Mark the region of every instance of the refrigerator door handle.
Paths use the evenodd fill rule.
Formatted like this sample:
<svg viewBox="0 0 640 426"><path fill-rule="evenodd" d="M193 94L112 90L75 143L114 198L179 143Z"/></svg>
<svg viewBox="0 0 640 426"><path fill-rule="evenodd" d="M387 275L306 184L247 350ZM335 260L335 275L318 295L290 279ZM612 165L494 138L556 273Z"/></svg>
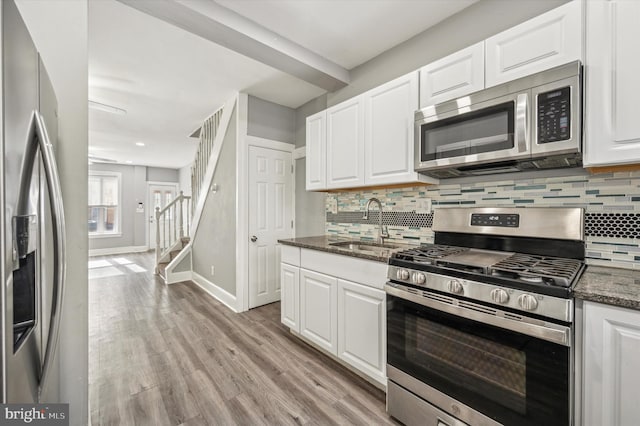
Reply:
<svg viewBox="0 0 640 426"><path fill-rule="evenodd" d="M51 367L57 348L60 331L60 318L62 313L66 274L66 263L65 222L61 188L58 170L53 150L42 115L37 111L33 111L30 122L25 159L27 174L23 172L20 199L18 205L20 210L21 202L26 202L23 198L23 193L26 185L28 191L29 181L35 160L37 149L40 148L48 190L53 225L54 259L54 279L53 286L54 294L51 311L50 324L46 349L38 386L38 401L40 401Z"/></svg>

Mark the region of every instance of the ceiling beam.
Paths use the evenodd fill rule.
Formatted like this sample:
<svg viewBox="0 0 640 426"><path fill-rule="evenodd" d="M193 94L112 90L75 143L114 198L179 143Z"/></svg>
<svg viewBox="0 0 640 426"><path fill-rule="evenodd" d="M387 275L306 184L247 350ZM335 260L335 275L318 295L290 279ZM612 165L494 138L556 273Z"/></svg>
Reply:
<svg viewBox="0 0 640 426"><path fill-rule="evenodd" d="M236 52L270 66L330 92L346 86L350 82L349 71L319 55L239 14L211 0L118 0L120 2Z"/></svg>

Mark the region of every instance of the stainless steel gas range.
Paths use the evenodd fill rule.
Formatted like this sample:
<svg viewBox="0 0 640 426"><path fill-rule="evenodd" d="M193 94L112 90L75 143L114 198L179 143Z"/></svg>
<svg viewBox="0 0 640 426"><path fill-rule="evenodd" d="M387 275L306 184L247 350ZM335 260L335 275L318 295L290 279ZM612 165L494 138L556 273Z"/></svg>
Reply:
<svg viewBox="0 0 640 426"><path fill-rule="evenodd" d="M470 425L565 426L573 423L573 305L572 288L584 270L583 210L578 208L453 208L435 210L434 218L435 243L396 253L389 259L387 291L387 411L406 425L448 426Z"/></svg>

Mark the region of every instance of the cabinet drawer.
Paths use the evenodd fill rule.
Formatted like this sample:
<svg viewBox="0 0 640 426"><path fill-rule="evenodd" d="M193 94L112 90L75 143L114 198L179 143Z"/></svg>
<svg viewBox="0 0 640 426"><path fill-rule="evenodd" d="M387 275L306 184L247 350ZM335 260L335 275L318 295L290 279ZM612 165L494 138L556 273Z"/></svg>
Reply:
<svg viewBox="0 0 640 426"><path fill-rule="evenodd" d="M296 266L300 266L300 248L292 246L281 244L281 262L286 263L290 265Z"/></svg>
<svg viewBox="0 0 640 426"><path fill-rule="evenodd" d="M361 259L349 256L333 254L314 250L302 249L300 259L301 267L351 281L382 290L386 281L387 264L385 263Z"/></svg>

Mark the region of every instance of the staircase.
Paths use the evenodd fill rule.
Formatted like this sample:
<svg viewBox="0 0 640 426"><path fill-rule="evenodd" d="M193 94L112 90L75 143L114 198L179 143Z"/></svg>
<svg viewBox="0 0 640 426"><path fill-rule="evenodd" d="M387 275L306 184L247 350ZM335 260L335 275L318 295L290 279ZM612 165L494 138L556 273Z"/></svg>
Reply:
<svg viewBox="0 0 640 426"><path fill-rule="evenodd" d="M191 241L199 221L220 152L220 146L229 123L230 116L235 104L235 98L204 121L199 133L199 143L191 171L191 182L192 196L185 196L182 191L172 202L162 209L156 208L156 263L155 272L168 284L185 280L190 278L191 270L191 264L187 271L176 272L176 268L185 261L191 262ZM218 135L222 123L224 127L222 135Z"/></svg>
<svg viewBox="0 0 640 426"><path fill-rule="evenodd" d="M166 280L166 273L167 265L173 260L177 258L179 253L185 248L190 240L189 234L191 219L191 196L185 196L181 190L179 195L161 210L158 206L155 213L156 223L156 274L158 274Z"/></svg>

